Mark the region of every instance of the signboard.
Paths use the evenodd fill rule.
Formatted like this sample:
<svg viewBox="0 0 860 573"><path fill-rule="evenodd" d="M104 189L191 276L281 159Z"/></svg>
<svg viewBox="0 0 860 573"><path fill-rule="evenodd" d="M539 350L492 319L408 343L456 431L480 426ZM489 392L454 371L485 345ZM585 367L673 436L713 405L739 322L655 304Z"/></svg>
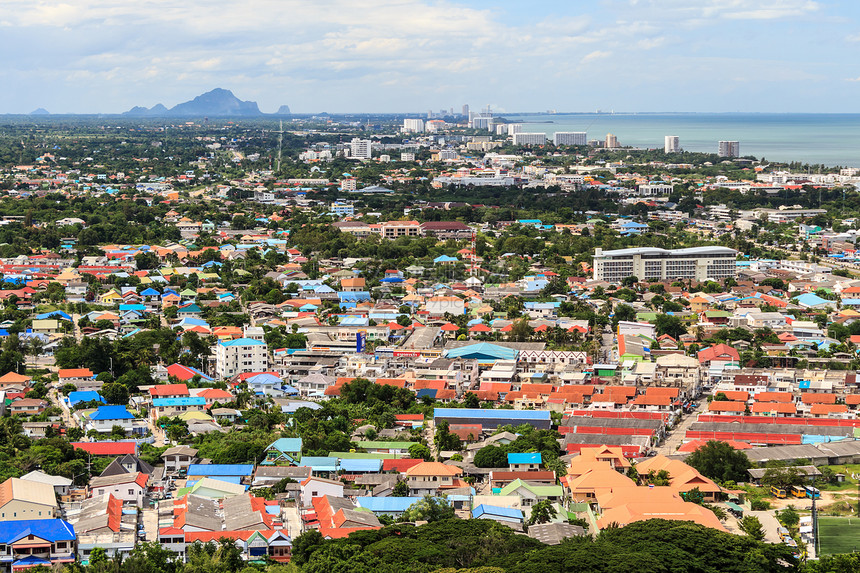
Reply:
<svg viewBox="0 0 860 573"><path fill-rule="evenodd" d="M360 353L364 352L365 348L366 336L366 331L358 331L356 335L356 353Z"/></svg>

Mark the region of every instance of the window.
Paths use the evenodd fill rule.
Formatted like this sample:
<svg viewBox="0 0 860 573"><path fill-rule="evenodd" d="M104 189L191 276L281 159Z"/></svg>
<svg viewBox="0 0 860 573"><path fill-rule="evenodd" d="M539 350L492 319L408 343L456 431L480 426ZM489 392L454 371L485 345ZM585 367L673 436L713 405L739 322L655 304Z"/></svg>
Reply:
<svg viewBox="0 0 860 573"><path fill-rule="evenodd" d="M134 491L133 489L129 489L128 492L129 495L134 495Z"/></svg>

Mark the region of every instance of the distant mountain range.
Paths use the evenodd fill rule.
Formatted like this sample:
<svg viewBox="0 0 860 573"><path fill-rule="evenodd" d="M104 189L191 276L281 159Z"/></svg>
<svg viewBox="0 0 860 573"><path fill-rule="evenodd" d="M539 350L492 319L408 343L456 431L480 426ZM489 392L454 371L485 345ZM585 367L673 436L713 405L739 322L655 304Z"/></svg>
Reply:
<svg viewBox="0 0 860 573"><path fill-rule="evenodd" d="M290 110L288 106L282 105L275 114L265 114L261 112L256 102L239 100L230 90L216 88L191 100L177 105L169 109L162 104L158 104L150 108L136 106L121 115L131 117L258 117L270 115L290 115Z"/></svg>

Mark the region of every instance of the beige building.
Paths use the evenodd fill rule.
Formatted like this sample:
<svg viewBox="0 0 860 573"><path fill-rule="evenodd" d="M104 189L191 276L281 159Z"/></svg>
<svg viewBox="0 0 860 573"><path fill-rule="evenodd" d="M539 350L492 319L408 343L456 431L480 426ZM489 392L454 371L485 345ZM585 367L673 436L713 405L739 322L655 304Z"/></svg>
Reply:
<svg viewBox="0 0 860 573"><path fill-rule="evenodd" d="M665 386L678 388L682 398L691 398L698 395L701 382L701 369L697 358L679 354L668 354L660 356L656 359L656 380L658 386Z"/></svg>
<svg viewBox="0 0 860 573"><path fill-rule="evenodd" d="M57 517L57 502L54 487L47 483L42 483L14 478L10 478L0 485L0 521L36 519L53 519Z"/></svg>
<svg viewBox="0 0 860 573"><path fill-rule="evenodd" d="M422 462L408 469L406 473L410 496L422 496L428 494L435 495L439 490L455 488L465 485L459 478L463 469L437 462Z"/></svg>
<svg viewBox="0 0 860 573"><path fill-rule="evenodd" d="M717 246L706 246L671 250L653 247L647 247L610 250L596 249L593 259L594 276L595 280L617 283L630 276L634 276L641 280L655 279L660 280L693 279L697 281L714 280L721 281L726 278L734 278L737 273L735 261L738 251L730 248Z"/></svg>

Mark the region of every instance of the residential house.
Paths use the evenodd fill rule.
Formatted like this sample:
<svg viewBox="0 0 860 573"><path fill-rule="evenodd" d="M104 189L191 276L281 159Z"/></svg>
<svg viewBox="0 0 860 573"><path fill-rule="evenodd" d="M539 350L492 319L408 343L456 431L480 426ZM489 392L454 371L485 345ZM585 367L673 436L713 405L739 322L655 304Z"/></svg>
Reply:
<svg viewBox="0 0 860 573"><path fill-rule="evenodd" d="M147 489L147 483L149 476L141 472L135 472L122 474L96 477L91 479L89 485L89 497L100 496L110 494L121 501L125 504L132 505L139 507L143 507L143 499Z"/></svg>
<svg viewBox="0 0 860 573"><path fill-rule="evenodd" d="M25 520L46 520L53 519L57 516L58 508L54 487L50 484L37 481L9 478L0 485L0 521Z"/></svg>

